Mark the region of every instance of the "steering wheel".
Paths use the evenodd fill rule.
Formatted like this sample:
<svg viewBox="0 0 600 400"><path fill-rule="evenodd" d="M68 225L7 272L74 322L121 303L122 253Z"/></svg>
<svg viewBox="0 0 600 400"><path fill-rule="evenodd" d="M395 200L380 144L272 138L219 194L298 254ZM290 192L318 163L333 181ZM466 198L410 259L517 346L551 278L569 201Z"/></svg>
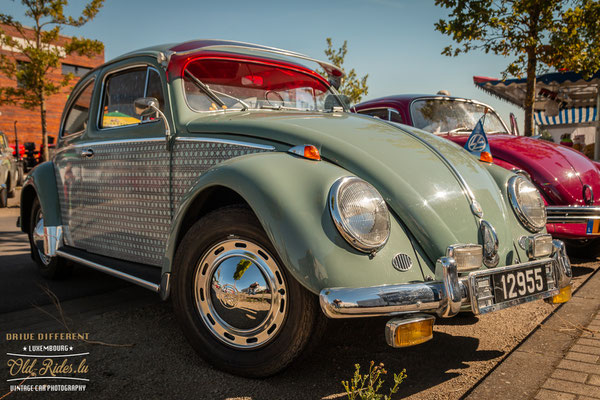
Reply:
<svg viewBox="0 0 600 400"><path fill-rule="evenodd" d="M275 99L269 99L269 95L271 95L271 94L279 98L279 100L282 104L280 105L284 105L285 103L285 101L281 94L276 91L272 90L270 90L265 93L265 99L269 105L275 106L273 105L275 104L271 103L271 100L275 101Z"/></svg>

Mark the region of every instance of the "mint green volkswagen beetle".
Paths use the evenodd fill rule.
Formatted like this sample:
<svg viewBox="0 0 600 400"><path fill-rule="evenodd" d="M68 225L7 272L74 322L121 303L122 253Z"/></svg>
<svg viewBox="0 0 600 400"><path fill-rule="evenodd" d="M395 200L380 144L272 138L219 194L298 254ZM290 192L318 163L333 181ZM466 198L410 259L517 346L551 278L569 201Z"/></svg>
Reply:
<svg viewBox="0 0 600 400"><path fill-rule="evenodd" d="M143 49L112 60L82 78L69 98L63 116L54 160L41 164L30 174L22 192L20 224L30 238L32 255L44 277L53 278L68 273L68 261L91 267L155 291L172 302L183 331L197 352L218 368L243 376L260 377L277 373L295 359L322 328L325 318L391 316L382 332L391 347L411 346L431 339L435 317L452 317L462 310L482 314L542 298L557 302L569 299L571 270L563 245L545 233L546 213L541 197L529 180L499 167L479 161L450 142L423 131L351 113L335 88L343 73L335 66L289 51L237 42L206 40ZM327 80L306 65L314 63L330 76Z"/></svg>

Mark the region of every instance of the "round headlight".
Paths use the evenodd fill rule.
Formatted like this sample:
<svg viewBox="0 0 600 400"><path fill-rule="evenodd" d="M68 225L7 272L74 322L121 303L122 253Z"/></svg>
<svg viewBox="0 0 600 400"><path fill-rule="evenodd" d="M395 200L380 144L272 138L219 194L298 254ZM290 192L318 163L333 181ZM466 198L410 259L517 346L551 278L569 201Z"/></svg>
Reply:
<svg viewBox="0 0 600 400"><path fill-rule="evenodd" d="M533 232L537 232L543 229L546 224L546 210L543 199L535 186L528 180L521 176L512 176L508 182L508 190L511 203L516 214L524 226L529 230Z"/></svg>
<svg viewBox="0 0 600 400"><path fill-rule="evenodd" d="M329 195L329 206L332 217L339 232L352 246L361 251L371 253L383 246L388 240L390 232L390 217L385 201L377 190L371 185L365 181L356 177L345 177L337 180L331 188Z"/></svg>

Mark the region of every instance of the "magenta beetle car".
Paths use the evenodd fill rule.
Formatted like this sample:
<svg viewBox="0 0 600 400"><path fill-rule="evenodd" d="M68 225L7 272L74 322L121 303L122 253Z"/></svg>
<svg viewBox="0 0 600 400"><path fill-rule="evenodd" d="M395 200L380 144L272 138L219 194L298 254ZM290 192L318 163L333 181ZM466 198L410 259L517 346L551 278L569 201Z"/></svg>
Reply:
<svg viewBox="0 0 600 400"><path fill-rule="evenodd" d="M532 180L542 194L547 207L548 219L547 230L555 237L566 241L571 248L570 253L584 257L595 257L600 255L600 163L592 161L580 152L565 146L538 139L515 135L513 129L509 130L497 113L488 105L472 100L441 95L396 95L372 100L357 105L353 108L357 112L393 122L412 126L438 135L464 146L475 125L487 109L484 126L488 139L494 163L507 169L519 172Z"/></svg>

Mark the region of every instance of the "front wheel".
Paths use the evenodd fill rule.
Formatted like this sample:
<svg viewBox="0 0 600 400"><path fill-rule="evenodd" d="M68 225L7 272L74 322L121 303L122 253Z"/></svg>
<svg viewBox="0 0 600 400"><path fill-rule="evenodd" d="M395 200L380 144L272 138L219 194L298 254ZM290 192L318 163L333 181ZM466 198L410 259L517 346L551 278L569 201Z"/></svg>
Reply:
<svg viewBox="0 0 600 400"><path fill-rule="evenodd" d="M194 224L186 234L178 248L174 265L173 303L175 312L185 335L193 347L205 360L230 373L250 377L266 377L281 371L300 355L308 343L314 330L320 325L321 314L316 296L310 293L287 274L273 247L253 213L245 207L233 206L213 211Z"/></svg>

